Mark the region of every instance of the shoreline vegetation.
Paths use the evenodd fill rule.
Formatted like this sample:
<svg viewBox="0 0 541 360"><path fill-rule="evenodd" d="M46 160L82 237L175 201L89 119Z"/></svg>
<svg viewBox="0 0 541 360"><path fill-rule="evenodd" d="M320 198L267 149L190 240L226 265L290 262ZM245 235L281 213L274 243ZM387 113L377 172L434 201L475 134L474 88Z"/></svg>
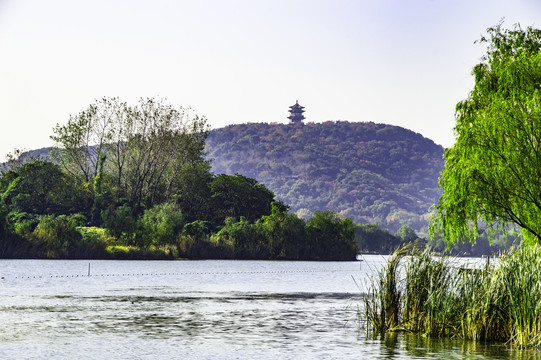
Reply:
<svg viewBox="0 0 541 360"><path fill-rule="evenodd" d="M447 244L459 243L467 239L476 240L481 234L491 236L514 232L521 243L504 252L494 261L479 268L461 266L449 256L438 256L426 250L418 250L410 246L398 248L389 259L388 263L374 279L364 299L367 329L383 334L401 331L421 334L432 337L456 338L478 342L492 342L503 343L520 349L541 347L541 210L540 164L541 160L541 30L530 27L524 30L518 24L511 30L501 28L503 21L487 30L488 34L480 39L479 43L488 45L486 54L474 68L475 84L468 97L456 105L455 145L445 151L445 167L440 178L442 194L435 207L435 213L430 225L430 234L442 236Z"/></svg>
<svg viewBox="0 0 541 360"><path fill-rule="evenodd" d="M463 266L452 257L436 255L426 250L419 250L409 246L397 249L389 258L388 262L372 280L368 290L363 296L364 312L367 323L366 330L378 334L401 332L414 333L432 337L443 337L486 342L498 342L521 348L541 348L541 274L538 270L541 266L541 245L512 247L495 260L479 267Z"/></svg>
<svg viewBox="0 0 541 360"><path fill-rule="evenodd" d="M315 211L310 219L303 219L290 212L288 206L275 199L275 194L254 179L239 175L212 174L209 160L205 160L205 140L209 134L206 119L191 114L190 109L175 108L161 100L143 98L135 105L129 105L116 98L106 98L97 101L62 125L57 125L53 130L56 147L52 149L49 159L26 159L15 153L5 166L0 178L0 258L103 259L262 259L305 260L355 260L358 250L353 222L330 211Z"/></svg>
<svg viewBox="0 0 541 360"><path fill-rule="evenodd" d="M237 217L227 216L221 220L212 221L209 217L190 220L176 202L163 203L145 210L138 216L134 216L130 205L109 204L101 213L102 223L95 227L83 213L62 213L42 214L28 207L35 205L37 188L27 189L21 185L39 178L35 176L22 176L13 172L4 173L0 180L0 192L4 195L0 204L0 258L87 259L124 259L141 260L174 259L305 260L338 261L355 260L358 250L355 240L355 224L349 219L343 219L331 211L315 212L312 218L304 220L289 212L281 202L274 201L272 193L251 179L240 176L218 176L221 180L245 182L257 188L250 190L254 206L254 197L263 194L268 196L263 202L260 214L249 219L250 208L240 210ZM50 167L58 170L57 165L48 162L34 161L23 166L17 170L23 173L30 168ZM6 202L16 191L20 193L14 197L28 199L27 208L18 207L17 202ZM15 179L2 191L2 181L11 176ZM39 186L39 190L51 195L55 191ZM47 206L59 206L58 201ZM227 195L220 202L227 201ZM229 206L241 206L237 203Z"/></svg>
<svg viewBox="0 0 541 360"><path fill-rule="evenodd" d="M311 218L306 220L289 211L288 207L275 199L273 193L254 180L240 175L212 175L204 163L184 168L181 186L190 190L188 195L180 188L171 200L138 206L124 198L116 199L112 195L114 188L103 172L95 178L93 187L73 177L57 164L45 160L33 160L0 174L0 258L83 259L130 259L134 260L181 259L221 259L355 261L358 253L373 254L388 254L390 249L410 243L439 252L447 251L447 246L442 238L421 239L409 225L403 225L395 235L375 224L357 224L331 211L316 211ZM496 253L508 247L509 242L502 236L489 242L486 237L478 240L474 247L470 242L450 246L456 255L472 256Z"/></svg>

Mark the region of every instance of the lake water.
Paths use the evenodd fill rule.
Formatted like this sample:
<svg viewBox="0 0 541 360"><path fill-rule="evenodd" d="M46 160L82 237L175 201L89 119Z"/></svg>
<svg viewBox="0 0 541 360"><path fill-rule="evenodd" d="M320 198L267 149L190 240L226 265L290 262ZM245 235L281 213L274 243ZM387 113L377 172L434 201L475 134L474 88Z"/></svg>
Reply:
<svg viewBox="0 0 541 360"><path fill-rule="evenodd" d="M477 345L460 341L432 340L418 336L398 335L374 339L358 328L363 324L357 313L361 305L360 296L372 272L384 263L382 256L363 256L364 262L281 262L259 261L66 261L44 260L0 260L0 359L41 359L45 358L90 359L439 359L541 359L537 351L515 351L500 345Z"/></svg>

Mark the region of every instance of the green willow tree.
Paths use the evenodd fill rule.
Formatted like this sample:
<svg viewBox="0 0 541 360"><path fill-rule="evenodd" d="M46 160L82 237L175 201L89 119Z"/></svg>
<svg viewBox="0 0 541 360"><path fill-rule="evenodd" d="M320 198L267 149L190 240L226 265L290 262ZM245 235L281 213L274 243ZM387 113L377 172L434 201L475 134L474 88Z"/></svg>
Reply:
<svg viewBox="0 0 541 360"><path fill-rule="evenodd" d="M526 243L541 242L541 30L528 27L525 31L517 24L513 30L502 29L501 24L488 29L488 36L479 41L487 44L487 53L479 64L474 67L475 85L467 99L456 105L456 141L453 147L445 151L446 164L439 182L443 192L436 206L436 216L431 225L431 234L442 234L447 241L456 242L469 238L473 241L486 229L489 234L507 230L511 227L520 227Z"/></svg>

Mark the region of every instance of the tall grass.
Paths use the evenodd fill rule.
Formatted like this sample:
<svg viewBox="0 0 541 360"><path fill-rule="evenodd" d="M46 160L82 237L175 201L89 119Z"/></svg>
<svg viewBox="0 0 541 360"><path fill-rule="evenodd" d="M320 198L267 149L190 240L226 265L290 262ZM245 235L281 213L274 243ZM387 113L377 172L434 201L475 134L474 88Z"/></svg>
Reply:
<svg viewBox="0 0 541 360"><path fill-rule="evenodd" d="M394 330L399 324L401 309L401 298L402 292L399 288L398 277L399 266L404 256L408 254L408 247L403 247L394 252L388 261L387 266L383 268L373 282L371 287L372 291L365 294L364 301L366 318L374 331L381 333Z"/></svg>
<svg viewBox="0 0 541 360"><path fill-rule="evenodd" d="M536 245L528 247L521 246L510 250L493 263L480 268L467 268L459 265L455 259L445 256L436 256L427 251L420 252L406 248L399 249L390 258L386 266L374 279L369 291L364 298L364 307L367 321L373 331L380 332L399 331L418 332L429 336L459 338L482 341L494 341L503 342L520 347L541 347L541 246Z"/></svg>

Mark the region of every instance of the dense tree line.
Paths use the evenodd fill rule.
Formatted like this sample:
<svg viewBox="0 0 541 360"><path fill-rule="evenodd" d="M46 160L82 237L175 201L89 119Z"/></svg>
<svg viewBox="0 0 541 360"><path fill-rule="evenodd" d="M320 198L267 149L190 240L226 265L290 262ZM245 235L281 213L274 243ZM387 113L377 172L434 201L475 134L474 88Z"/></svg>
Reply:
<svg viewBox="0 0 541 360"><path fill-rule="evenodd" d="M58 145L52 152L52 161L34 160L24 163L10 163L9 170L3 172L0 179L0 257L92 258L207 258L321 260L354 260L358 250L355 240L354 223L329 211L317 212L307 221L288 211L288 207L275 199L274 193L253 179L242 175L213 174L204 156L205 141L208 132L205 119L190 115L187 109L176 109L165 103L151 99L142 100L133 107L114 99L102 99L69 120L67 124L55 128L53 138Z"/></svg>
<svg viewBox="0 0 541 360"><path fill-rule="evenodd" d="M455 256L462 256L477 257L487 255L497 255L508 249L512 246L518 244L519 240L518 233L514 232L509 234L500 234L489 239L487 232L472 242L466 241L453 244L445 241L443 237L437 236L432 238L420 237L410 225L403 225L396 233L392 233L387 230L380 227L376 224L355 224L355 236L357 245L361 253L378 254L389 254L399 248L408 244L412 244L418 249L429 249L435 253L448 254Z"/></svg>

